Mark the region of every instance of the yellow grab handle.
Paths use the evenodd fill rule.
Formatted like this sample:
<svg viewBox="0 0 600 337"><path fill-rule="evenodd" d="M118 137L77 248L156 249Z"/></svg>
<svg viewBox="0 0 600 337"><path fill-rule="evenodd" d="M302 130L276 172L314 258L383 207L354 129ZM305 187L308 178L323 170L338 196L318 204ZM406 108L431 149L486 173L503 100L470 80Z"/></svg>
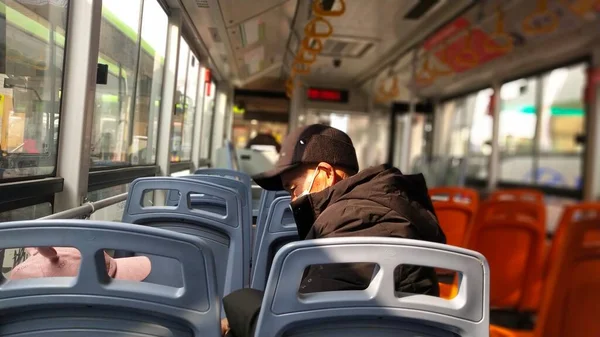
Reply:
<svg viewBox="0 0 600 337"><path fill-rule="evenodd" d="M583 17L589 13L594 11L596 6L600 4L600 1L596 0L578 0L574 2L567 0L561 0L564 6L565 6L572 12L579 16Z"/></svg>
<svg viewBox="0 0 600 337"><path fill-rule="evenodd" d="M286 89L293 89L294 87L294 81L293 83L294 79L291 77L287 79L285 83Z"/></svg>
<svg viewBox="0 0 600 337"><path fill-rule="evenodd" d="M514 46L514 42L512 36L511 36L505 32L504 12L501 4L498 4L496 10L496 31L489 35L489 39L484 40L483 47L486 52L494 53L497 52L509 52L513 50ZM497 44L491 43L495 41Z"/></svg>
<svg viewBox="0 0 600 337"><path fill-rule="evenodd" d="M295 60L299 63L305 64L309 65L314 63L315 62L317 58L317 54L313 52L300 48L299 52L298 53L295 58ZM308 59L305 55L309 55Z"/></svg>
<svg viewBox="0 0 600 337"><path fill-rule="evenodd" d="M524 33L534 36L544 34L552 33L558 28L559 24L559 18L555 12L548 10L548 0L537 0L537 9L532 13L525 18L522 23L522 29ZM548 19L545 23L540 26L536 26L535 23L540 18L546 18Z"/></svg>
<svg viewBox="0 0 600 337"><path fill-rule="evenodd" d="M323 9L321 0L314 0L313 3L313 7L312 7L314 14L318 16L329 17L337 17L341 16L345 13L346 9L346 5L344 0L337 0L340 2L341 8L340 10L334 11L327 11Z"/></svg>
<svg viewBox="0 0 600 337"><path fill-rule="evenodd" d="M294 85L294 79L293 77L289 77L286 81L285 83L286 95L290 99L294 91L295 86Z"/></svg>
<svg viewBox="0 0 600 337"><path fill-rule="evenodd" d="M436 79L436 74L430 69L429 60L427 56L423 61L423 65L421 70L416 74L415 79L416 82L423 85L431 83Z"/></svg>
<svg viewBox="0 0 600 337"><path fill-rule="evenodd" d="M388 103L389 99L388 97L382 97L379 93L375 95L374 100L375 102L380 104L384 104Z"/></svg>
<svg viewBox="0 0 600 337"><path fill-rule="evenodd" d="M307 51L315 54L320 53L323 47L323 43L320 39L316 38L312 38L307 36L303 39L302 44L302 48L303 48ZM313 48L311 45L311 40L315 42L315 46Z"/></svg>
<svg viewBox="0 0 600 337"><path fill-rule="evenodd" d="M306 24L304 32L305 32L305 37L320 38L326 38L332 35L333 33L333 28L330 22L321 17L315 17L310 21ZM325 33L318 33L317 30L317 24L320 22L324 23L327 27L327 32Z"/></svg>
<svg viewBox="0 0 600 337"><path fill-rule="evenodd" d="M378 94L383 97L387 98L391 98L395 97L399 94L399 90L398 81L396 77L394 77L392 83L392 85L389 90L386 90L385 85L385 80L380 83L379 90Z"/></svg>
<svg viewBox="0 0 600 337"><path fill-rule="evenodd" d="M299 63L295 60L292 65L292 71L294 75L298 74L302 75L311 73L310 72L310 65L308 64Z"/></svg>

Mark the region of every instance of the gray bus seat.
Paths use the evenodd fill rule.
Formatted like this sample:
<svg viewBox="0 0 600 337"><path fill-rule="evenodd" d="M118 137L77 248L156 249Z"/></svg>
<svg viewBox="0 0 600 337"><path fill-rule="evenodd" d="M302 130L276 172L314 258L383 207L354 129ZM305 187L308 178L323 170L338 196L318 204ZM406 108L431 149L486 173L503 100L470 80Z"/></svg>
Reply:
<svg viewBox="0 0 600 337"><path fill-rule="evenodd" d="M259 212L260 205L263 189L258 185L254 184L253 183L251 187L252 201L252 215L255 221L257 217Z"/></svg>
<svg viewBox="0 0 600 337"><path fill-rule="evenodd" d="M6 280L0 273L0 336L39 337L89 337L110 336L129 337L220 336L219 312L220 308L213 254L205 241L196 237L159 229L123 223L77 220L37 220L0 223L0 248L52 246L74 247L82 254L79 276L13 280ZM103 254L99 253L104 249L128 249L172 258L179 261L184 286L177 288L151 283L111 279L107 274Z"/></svg>
<svg viewBox="0 0 600 337"><path fill-rule="evenodd" d="M349 238L335 238L299 241L286 245L276 254L266 288L261 311L258 318L255 336L320 336L335 337L348 336L407 337L433 337L446 336L489 337L489 266L483 255L476 252L447 245L407 239L371 237L353 237ZM305 294L297 294L305 268L311 265L338 263L361 263L378 263L373 280L367 289L356 291L340 291ZM425 295L403 293L396 295L394 288L394 270L401 264L437 267L455 270L462 274L458 295L451 300Z"/></svg>
<svg viewBox="0 0 600 337"><path fill-rule="evenodd" d="M252 181L250 176L242 172L228 169L209 168L207 169L199 169L194 172L195 175L209 175L225 177L232 177L243 182L247 186L249 192L251 189ZM248 195L250 196L249 200L251 200L251 194Z"/></svg>
<svg viewBox="0 0 600 337"><path fill-rule="evenodd" d="M236 190L240 197L242 213L241 211L242 230L244 243L252 252L252 239L251 235L252 231L251 200L248 199L247 186L241 181L236 179L232 179L228 177L202 174L193 174L195 175L185 176L180 178L192 179L209 182L224 186ZM221 199L206 195L201 196L194 194L190 195L191 205L195 208L205 209L218 214L222 214L226 207L225 202ZM244 273L246 282L245 286L249 286L250 274L250 262L244 268ZM219 207L223 211L218 211Z"/></svg>
<svg viewBox="0 0 600 337"><path fill-rule="evenodd" d="M267 277L269 274L273 259L278 250L286 244L292 242L299 240L296 224L289 206L291 197L287 196L278 198L273 202L265 223L262 227L257 228L257 234L256 241L257 253L252 271L251 288L260 290L264 290L267 282Z"/></svg>
<svg viewBox="0 0 600 337"><path fill-rule="evenodd" d="M260 200L258 208L258 213L256 221L256 229L253 235L253 240L255 243L253 246L253 261L256 260L257 247L256 242L259 228L264 225L270 208L273 202L276 198L281 197L289 196L289 193L285 191L271 191L263 190L261 194Z"/></svg>
<svg viewBox="0 0 600 337"><path fill-rule="evenodd" d="M123 222L139 224L162 228L197 236L203 238L211 248L216 260L216 267L219 295L224 296L235 290L243 288L247 284L249 275L244 274L244 268L250 264L250 247L244 244L241 219L241 203L239 194L233 189L209 182L185 178L162 177L138 178L131 183L129 195L125 207L123 218ZM175 206L162 206L144 207L140 202L145 192L155 190L175 190L179 192L171 195L178 195L180 199ZM205 210L191 208L188 198L192 195L200 195L210 196L224 200L226 207L226 215L212 213ZM153 263L162 267L154 268L149 278L163 284L172 284L179 281L172 274L173 264L167 259L155 256L149 256Z"/></svg>

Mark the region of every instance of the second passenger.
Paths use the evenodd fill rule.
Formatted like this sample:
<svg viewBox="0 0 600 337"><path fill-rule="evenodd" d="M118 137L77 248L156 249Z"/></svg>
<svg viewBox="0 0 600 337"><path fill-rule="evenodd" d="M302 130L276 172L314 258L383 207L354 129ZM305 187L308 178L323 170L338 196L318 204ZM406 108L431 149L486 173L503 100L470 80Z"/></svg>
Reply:
<svg viewBox="0 0 600 337"><path fill-rule="evenodd" d="M397 169L388 165L375 166L359 172L356 152L350 137L342 131L323 125L317 124L298 128L285 139L280 152L280 157L274 169L254 177L254 181L266 190L285 190L289 192L292 200L291 205L299 236L303 240L334 237L369 236L406 238L445 243L445 236L438 224L423 175L404 175ZM305 293L340 290L362 290L368 287L374 272L375 264L361 263L311 266L304 276L298 292ZM252 289L241 289L224 297L223 303L228 319L222 321L222 331L230 336L241 337L253 336L256 322L262 301L262 292ZM439 291L436 274L432 268L417 266L400 266L395 272L396 291L439 296Z"/></svg>

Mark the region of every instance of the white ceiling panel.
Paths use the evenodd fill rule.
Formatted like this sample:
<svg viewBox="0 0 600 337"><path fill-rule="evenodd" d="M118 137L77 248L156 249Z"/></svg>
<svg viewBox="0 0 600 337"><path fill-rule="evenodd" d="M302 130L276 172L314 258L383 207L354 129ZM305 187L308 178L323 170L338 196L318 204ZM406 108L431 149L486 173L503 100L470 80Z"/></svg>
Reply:
<svg viewBox="0 0 600 337"><path fill-rule="evenodd" d="M269 8L258 15L249 18L227 28L227 35L235 55L235 59L239 70L238 73L242 80L250 76L254 76L258 73L270 68L274 65L280 65L284 57L286 50L286 44L290 35L290 24L292 20L296 4L296 0L291 0L283 2L279 1L277 6ZM268 72L269 76L273 72Z"/></svg>
<svg viewBox="0 0 600 337"><path fill-rule="evenodd" d="M286 2L288 0L218 0L225 24L229 28L238 25L256 16L260 16L262 13L270 11ZM291 14L293 16L293 8Z"/></svg>

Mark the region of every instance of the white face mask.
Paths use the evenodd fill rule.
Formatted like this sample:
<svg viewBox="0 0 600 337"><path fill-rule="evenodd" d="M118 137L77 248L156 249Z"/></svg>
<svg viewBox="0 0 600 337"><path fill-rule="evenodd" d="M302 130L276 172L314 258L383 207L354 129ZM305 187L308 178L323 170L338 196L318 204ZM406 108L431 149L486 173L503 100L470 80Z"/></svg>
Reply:
<svg viewBox="0 0 600 337"><path fill-rule="evenodd" d="M319 170L319 168L317 167L314 172L309 186L308 189L304 190L297 198L303 197L304 196L310 194L316 178L318 174Z"/></svg>

